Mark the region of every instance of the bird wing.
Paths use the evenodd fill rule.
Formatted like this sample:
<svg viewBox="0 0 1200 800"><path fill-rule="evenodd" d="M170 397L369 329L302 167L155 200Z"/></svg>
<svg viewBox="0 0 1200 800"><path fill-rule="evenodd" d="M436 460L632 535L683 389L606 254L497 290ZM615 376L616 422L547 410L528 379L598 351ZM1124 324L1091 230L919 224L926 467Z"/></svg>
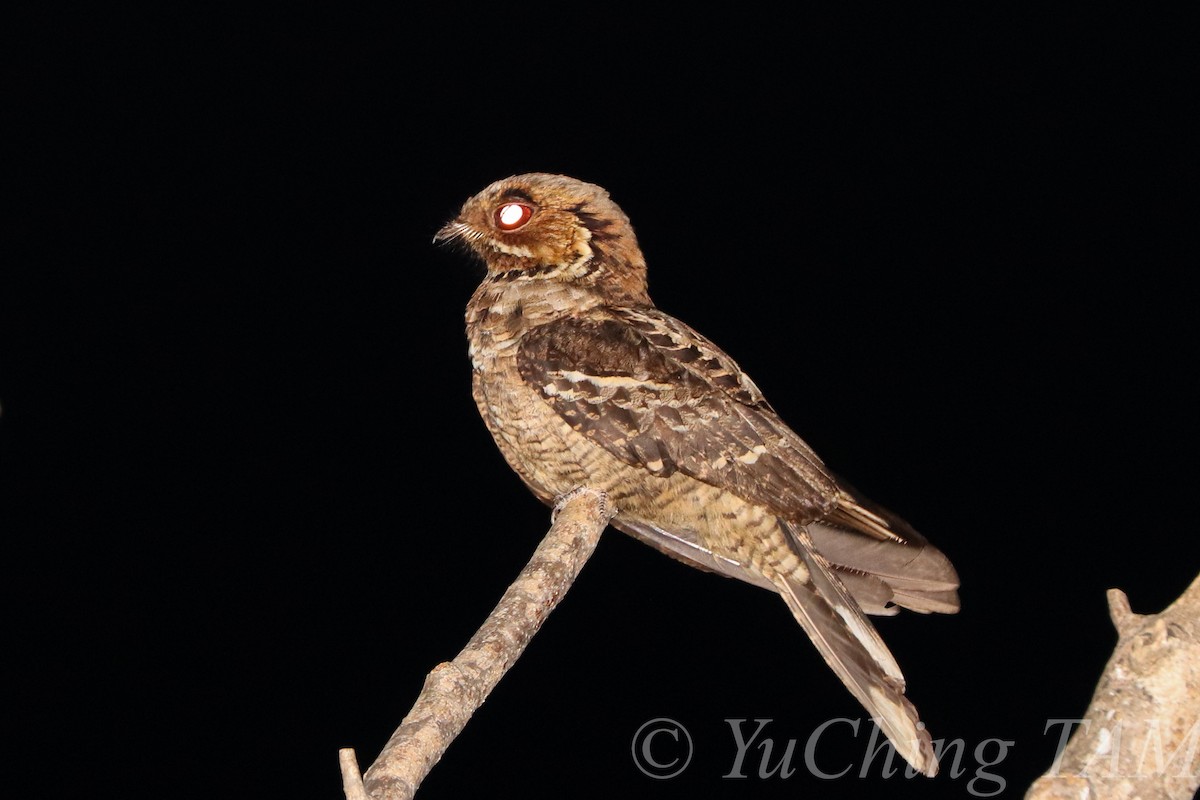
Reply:
<svg viewBox="0 0 1200 800"><path fill-rule="evenodd" d="M948 559L894 514L868 501L827 470L818 456L780 420L751 380L726 353L685 324L653 308L612 308L553 322L527 333L517 355L520 372L566 422L618 458L662 477L678 471L768 508L781 518L807 525L819 550L864 609L873 614L895 614L897 605L922 612L952 613L958 609L958 578ZM612 523L666 553L695 566L761 585L761 579L707 551L693 531L669 530L618 518Z"/></svg>
<svg viewBox="0 0 1200 800"><path fill-rule="evenodd" d="M549 323L526 334L516 356L520 373L570 426L626 463L663 477L680 472L769 509L782 520L791 546L804 562L804 569L770 580L707 549L698 535L686 530L667 530L639 520L614 519L614 523L682 560L778 591L828 663L870 712L907 760L926 774L935 774L937 765L928 734L919 726L916 710L903 696L904 680L894 659L803 525L828 518L840 526L877 527L893 538L876 537L887 546L899 540L883 517L859 504L838 485L812 450L778 418L751 380L720 349L682 323L653 309L606 309ZM880 607L892 599L882 582L870 585L874 604Z"/></svg>
<svg viewBox="0 0 1200 800"><path fill-rule="evenodd" d="M726 489L785 518L802 523L823 517L837 509L841 492L814 452L777 417L758 389L729 356L688 326L654 309L602 309L585 316L564 318L534 329L524 337L517 356L520 373L568 424L621 460L664 478L678 471L703 482Z"/></svg>

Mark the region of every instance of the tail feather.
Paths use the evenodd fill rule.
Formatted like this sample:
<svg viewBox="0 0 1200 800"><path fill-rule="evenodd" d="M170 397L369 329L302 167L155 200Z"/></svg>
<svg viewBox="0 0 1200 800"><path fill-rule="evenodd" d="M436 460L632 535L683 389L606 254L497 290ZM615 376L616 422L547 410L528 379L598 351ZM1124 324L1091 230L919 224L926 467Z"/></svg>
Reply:
<svg viewBox="0 0 1200 800"><path fill-rule="evenodd" d="M936 774L938 766L930 735L920 723L916 709L904 696L904 678L895 660L853 598L818 551L812 539L804 528L788 523L783 524L806 568L776 579L779 592L824 659L863 706L868 710L900 754L915 768L930 776Z"/></svg>

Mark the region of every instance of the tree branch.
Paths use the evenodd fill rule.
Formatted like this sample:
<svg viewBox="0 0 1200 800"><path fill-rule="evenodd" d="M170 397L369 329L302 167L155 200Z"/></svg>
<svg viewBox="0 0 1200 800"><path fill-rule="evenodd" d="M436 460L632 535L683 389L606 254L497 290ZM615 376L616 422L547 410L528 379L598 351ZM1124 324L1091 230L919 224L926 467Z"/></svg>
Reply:
<svg viewBox="0 0 1200 800"><path fill-rule="evenodd" d="M1032 785L1025 800L1124 800L1135 797L1145 800L1190 800L1200 784L1200 764L1196 764L1200 741L1200 576L1177 600L1159 615L1134 614L1124 593L1116 589L1108 591L1109 612L1120 638L1096 690L1084 720L1047 773Z"/></svg>
<svg viewBox="0 0 1200 800"><path fill-rule="evenodd" d="M366 774L365 781L358 777L358 765L352 748L339 751L346 800L359 800L368 796L377 800L411 800L418 786L521 653L569 588L596 547L602 531L615 512L604 493L583 486L559 498L554 510L553 524L532 557L472 639L453 661L439 664L429 673L418 699Z"/></svg>

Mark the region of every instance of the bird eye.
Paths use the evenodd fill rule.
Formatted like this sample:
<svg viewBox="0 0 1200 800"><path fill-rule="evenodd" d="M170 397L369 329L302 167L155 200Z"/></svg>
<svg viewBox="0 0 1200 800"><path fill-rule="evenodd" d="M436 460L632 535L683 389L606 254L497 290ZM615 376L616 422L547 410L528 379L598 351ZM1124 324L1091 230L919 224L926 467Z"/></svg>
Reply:
<svg viewBox="0 0 1200 800"><path fill-rule="evenodd" d="M497 208L495 215L495 223L498 228L504 231L511 231L521 227L528 222L533 213L533 209L529 206L521 203L507 203Z"/></svg>

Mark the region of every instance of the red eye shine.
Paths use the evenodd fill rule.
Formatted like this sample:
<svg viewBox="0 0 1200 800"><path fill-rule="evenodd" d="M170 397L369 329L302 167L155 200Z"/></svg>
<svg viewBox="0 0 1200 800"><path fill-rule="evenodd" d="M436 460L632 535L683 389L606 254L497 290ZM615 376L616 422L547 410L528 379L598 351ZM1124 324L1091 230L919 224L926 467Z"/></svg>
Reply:
<svg viewBox="0 0 1200 800"><path fill-rule="evenodd" d="M532 208L521 203L505 203L498 207L495 213L495 223L498 228L504 231L512 231L525 225L533 214Z"/></svg>

